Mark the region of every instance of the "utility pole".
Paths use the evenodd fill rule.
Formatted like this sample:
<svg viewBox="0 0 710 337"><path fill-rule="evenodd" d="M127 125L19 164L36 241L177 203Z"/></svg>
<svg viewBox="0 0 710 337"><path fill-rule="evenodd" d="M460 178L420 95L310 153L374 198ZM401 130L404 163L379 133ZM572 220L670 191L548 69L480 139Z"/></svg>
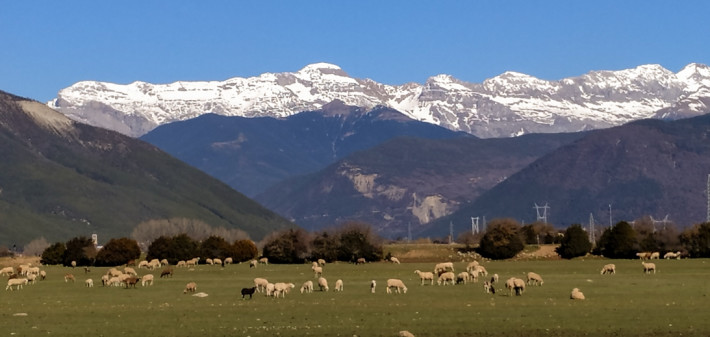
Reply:
<svg viewBox="0 0 710 337"><path fill-rule="evenodd" d="M613 226L612 221L612 206L613 205L609 204L609 227L611 228Z"/></svg>

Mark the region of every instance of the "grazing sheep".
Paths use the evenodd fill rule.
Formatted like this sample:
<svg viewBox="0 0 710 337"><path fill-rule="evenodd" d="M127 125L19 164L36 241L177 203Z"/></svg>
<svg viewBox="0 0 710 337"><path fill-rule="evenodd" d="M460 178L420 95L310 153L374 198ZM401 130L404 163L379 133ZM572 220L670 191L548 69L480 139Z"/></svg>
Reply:
<svg viewBox="0 0 710 337"><path fill-rule="evenodd" d="M635 254L637 255L636 256L643 260L645 259L649 259L650 258L652 253L650 252L640 252Z"/></svg>
<svg viewBox="0 0 710 337"><path fill-rule="evenodd" d="M66 274L65 274L64 278L65 282L68 282L70 280L73 282L75 282L75 278L73 274L69 273L68 273Z"/></svg>
<svg viewBox="0 0 710 337"><path fill-rule="evenodd" d="M541 286L543 285L543 281L542 277L538 274L533 272L528 272L527 275L527 284L530 285L537 285Z"/></svg>
<svg viewBox="0 0 710 337"><path fill-rule="evenodd" d="M370 286L371 290L371 293L375 293L376 283L376 281L375 280L371 280Z"/></svg>
<svg viewBox="0 0 710 337"><path fill-rule="evenodd" d="M319 265L316 261L312 261L311 268L313 269L319 266Z"/></svg>
<svg viewBox="0 0 710 337"><path fill-rule="evenodd" d="M111 268L107 271L107 275L111 276L112 277L117 277L123 274L122 272L115 268Z"/></svg>
<svg viewBox="0 0 710 337"><path fill-rule="evenodd" d="M390 262L397 264L400 264L400 260L399 262L398 258L394 257L390 257Z"/></svg>
<svg viewBox="0 0 710 337"><path fill-rule="evenodd" d="M186 266L186 261L182 260L180 260L176 265L176 267L186 267L187 265Z"/></svg>
<svg viewBox="0 0 710 337"><path fill-rule="evenodd" d="M301 288L300 287L300 292L302 293L306 292L307 293L312 293L313 291L313 282L309 280L309 281L304 282Z"/></svg>
<svg viewBox="0 0 710 337"><path fill-rule="evenodd" d="M652 270L655 275L656 271L656 265L653 263L649 263L641 262L643 266L644 272L646 274L650 274Z"/></svg>
<svg viewBox="0 0 710 337"><path fill-rule="evenodd" d="M654 252L650 255L649 259L660 259L660 252Z"/></svg>
<svg viewBox="0 0 710 337"><path fill-rule="evenodd" d="M584 294L581 292L580 292L578 288L574 288L571 293L570 295L570 299L577 300L584 300L585 298Z"/></svg>
<svg viewBox="0 0 710 337"><path fill-rule="evenodd" d="M257 288L257 289L258 292L262 292L262 290L266 290L266 288L269 283L267 279L261 278L255 278L254 280L254 284Z"/></svg>
<svg viewBox="0 0 710 337"><path fill-rule="evenodd" d="M439 275L437 282L438 285L447 285L450 281L451 285L454 285L455 279L455 274L452 272L446 272Z"/></svg>
<svg viewBox="0 0 710 337"><path fill-rule="evenodd" d="M414 273L418 275L421 281L421 285L424 285L425 280L431 281L430 282L430 284L433 285L434 281L434 273L430 272L422 272L419 270L415 270Z"/></svg>
<svg viewBox="0 0 710 337"><path fill-rule="evenodd" d="M506 288L508 289L509 295L510 296L512 296L513 292L514 290L516 294L516 295L520 296L523 292L525 289L525 283L526 282L521 279L513 277L510 277L505 283Z"/></svg>
<svg viewBox="0 0 710 337"><path fill-rule="evenodd" d="M472 269L470 273L473 274L487 276L488 274L486 268L481 265L478 265Z"/></svg>
<svg viewBox="0 0 710 337"><path fill-rule="evenodd" d="M462 283L465 284L469 281L470 277L470 274L467 272L461 272L456 276L456 280L455 283L458 284Z"/></svg>
<svg viewBox="0 0 710 337"><path fill-rule="evenodd" d="M605 264L601 270L600 274L604 275L605 274L615 274L615 264Z"/></svg>
<svg viewBox="0 0 710 337"><path fill-rule="evenodd" d="M173 274L173 269L171 268L166 268L163 270L162 271L160 275L160 278L167 277L169 277L168 276L172 278Z"/></svg>
<svg viewBox="0 0 710 337"><path fill-rule="evenodd" d="M169 265L169 261L166 259L162 259L161 261L160 259L160 264L164 266L165 266Z"/></svg>
<svg viewBox="0 0 710 337"><path fill-rule="evenodd" d="M681 252L679 251L677 252L668 252L665 254L664 255L664 259L680 259L681 257Z"/></svg>
<svg viewBox="0 0 710 337"><path fill-rule="evenodd" d="M147 274L142 277L142 281L141 282L142 286L146 286L146 284L153 285L154 277L152 274Z"/></svg>
<svg viewBox="0 0 710 337"><path fill-rule="evenodd" d="M282 293L282 297L285 298L285 294L295 287L296 286L292 283L286 283L280 282L274 284L274 296L278 298L280 293L281 295Z"/></svg>
<svg viewBox="0 0 710 337"><path fill-rule="evenodd" d="M466 268L466 271L470 272L477 266L479 266L479 262L477 261L473 261L469 263Z"/></svg>
<svg viewBox="0 0 710 337"><path fill-rule="evenodd" d="M251 260L250 263L250 268L256 268L258 263L258 261L256 260Z"/></svg>
<svg viewBox="0 0 710 337"><path fill-rule="evenodd" d="M148 261L144 260L143 260L139 262L138 267L139 269L143 268L147 268L146 269L150 266L149 265Z"/></svg>
<svg viewBox="0 0 710 337"><path fill-rule="evenodd" d="M4 276L8 276L14 273L14 268L10 266L11 267L7 267L0 269L0 275Z"/></svg>
<svg viewBox="0 0 710 337"><path fill-rule="evenodd" d="M102 285L103 286L105 286L109 284L109 276L107 275L102 275L101 279Z"/></svg>
<svg viewBox="0 0 710 337"><path fill-rule="evenodd" d="M335 288L334 291L338 291L342 292L343 290L343 283L342 279L338 279L335 284Z"/></svg>
<svg viewBox="0 0 710 337"><path fill-rule="evenodd" d="M205 261L206 264L212 265L214 264L213 259L209 258L208 257Z"/></svg>
<svg viewBox="0 0 710 337"><path fill-rule="evenodd" d="M252 296L255 292L257 288L258 287L253 287L249 288L243 288L241 289L242 299L245 299L245 296L248 295L250 296L250 299L252 299Z"/></svg>
<svg viewBox="0 0 710 337"><path fill-rule="evenodd" d="M218 258L214 258L213 261L213 262L215 265L219 265L222 266L223 264L222 260Z"/></svg>
<svg viewBox="0 0 710 337"><path fill-rule="evenodd" d="M137 276L137 273L133 268L129 267L125 267L123 272L130 275Z"/></svg>
<svg viewBox="0 0 710 337"><path fill-rule="evenodd" d="M153 259L149 262L148 269L153 270L157 268L163 267L162 266L161 262L157 259Z"/></svg>
<svg viewBox="0 0 710 337"><path fill-rule="evenodd" d="M198 265L200 258L198 257L196 258L192 258L194 259L188 260L186 262L186 267L193 267L197 265Z"/></svg>
<svg viewBox="0 0 710 337"><path fill-rule="evenodd" d="M315 273L314 278L316 278L322 276L322 267L316 266L318 267L312 267L312 269L314 272Z"/></svg>
<svg viewBox="0 0 710 337"><path fill-rule="evenodd" d="M435 274L440 275L445 272L448 271L454 272L455 271L452 262L445 262L443 263L439 263L435 265L434 272Z"/></svg>
<svg viewBox="0 0 710 337"><path fill-rule="evenodd" d="M398 334L399 337L415 337L412 333L406 330L401 330L403 331L399 331Z"/></svg>
<svg viewBox="0 0 710 337"><path fill-rule="evenodd" d="M322 277L321 276L318 280L318 284L321 291L327 291L329 290L328 283L326 279Z"/></svg>
<svg viewBox="0 0 710 337"><path fill-rule="evenodd" d="M228 257L226 258L225 259L223 264L225 265L228 265L233 263L233 259L232 257Z"/></svg>
<svg viewBox="0 0 710 337"><path fill-rule="evenodd" d="M107 284L111 286L115 286L117 287L121 285L122 281L120 278L121 277L112 277L108 280Z"/></svg>
<svg viewBox="0 0 710 337"><path fill-rule="evenodd" d="M261 258L260 258L258 262L261 264L268 265L268 259L267 257L263 257Z"/></svg>
<svg viewBox="0 0 710 337"><path fill-rule="evenodd" d="M187 283L185 288L183 292L185 294L187 294L189 292L190 292L194 293L196 290L196 283L194 282L191 282Z"/></svg>
<svg viewBox="0 0 710 337"><path fill-rule="evenodd" d="M15 278L13 279L9 279L7 283L6 290L8 290L12 291L12 286L16 286L16 290L17 288L18 290L23 288L23 285L27 285L28 283L28 279L24 278Z"/></svg>
<svg viewBox="0 0 710 337"><path fill-rule="evenodd" d="M324 266L326 263L326 261L324 259L320 258L317 261L318 265L320 266Z"/></svg>
<svg viewBox="0 0 710 337"><path fill-rule="evenodd" d="M407 290L407 288L403 282L399 279L388 279L387 282L387 291L386 291L388 294L392 292L393 289L395 289L397 293L398 293L402 292L406 294Z"/></svg>
<svg viewBox="0 0 710 337"><path fill-rule="evenodd" d="M265 290L266 296L271 296L274 294L275 286L273 283L268 283L266 286Z"/></svg>
<svg viewBox="0 0 710 337"><path fill-rule="evenodd" d="M471 272L467 272L469 275L469 279L476 283L478 282L479 274L478 272L472 270Z"/></svg>
<svg viewBox="0 0 710 337"><path fill-rule="evenodd" d="M140 278L136 277L129 277L124 280L124 281L126 289L130 288L131 287L136 288L137 283L140 281Z"/></svg>
<svg viewBox="0 0 710 337"><path fill-rule="evenodd" d="M90 278L88 279L86 279L85 282L86 287L93 287L94 285L94 283L92 279Z"/></svg>
<svg viewBox="0 0 710 337"><path fill-rule="evenodd" d="M39 275L41 280L45 280L47 275L46 272L47 271L41 270Z"/></svg>
<svg viewBox="0 0 710 337"><path fill-rule="evenodd" d="M28 280L30 284L35 284L35 283L37 276L36 274L28 274L26 277Z"/></svg>
<svg viewBox="0 0 710 337"><path fill-rule="evenodd" d="M364 264L366 263L366 259L364 258L358 258L355 263L356 265L360 264Z"/></svg>
<svg viewBox="0 0 710 337"><path fill-rule="evenodd" d="M77 262L75 261L71 261L71 267L74 268L77 266Z"/></svg>

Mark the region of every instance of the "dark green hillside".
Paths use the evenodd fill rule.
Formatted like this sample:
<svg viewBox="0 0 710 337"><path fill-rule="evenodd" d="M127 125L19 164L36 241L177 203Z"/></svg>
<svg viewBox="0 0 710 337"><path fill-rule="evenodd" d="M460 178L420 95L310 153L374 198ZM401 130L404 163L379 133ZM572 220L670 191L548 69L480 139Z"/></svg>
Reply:
<svg viewBox="0 0 710 337"><path fill-rule="evenodd" d="M590 215L594 216L596 222L605 226L609 224L609 204L612 209L612 223L623 220L630 221L649 215L662 220L666 215L680 228L706 221L707 202L706 185L710 168L710 114L693 118L674 121L644 120L609 129L589 132L584 138L561 148L541 158L482 195L471 204L463 207L457 212L432 224L422 235L446 235L440 227L453 221L457 232L470 228L470 216L486 216L488 220L497 217L510 217L529 223L536 220L534 204L542 205L546 203L550 206L548 222L561 227L576 223L588 224Z"/></svg>
<svg viewBox="0 0 710 337"><path fill-rule="evenodd" d="M455 210L461 205L474 200L481 194L543 155L582 136L578 134L542 134L500 139L480 139L473 137L437 140L405 137L394 139L370 149L356 152L340 161L314 174L290 179L274 186L256 198L260 203L293 220L304 228L315 229L331 226L343 221L351 220L362 221L372 224L383 236L394 238L406 236L410 224L413 232L430 221Z"/></svg>
<svg viewBox="0 0 710 337"><path fill-rule="evenodd" d="M257 240L273 230L290 226L289 222L213 178L183 163L149 144L110 131L76 123L41 104L0 92L0 201L0 245L22 244L42 236L50 241L65 240L75 236L97 234L102 241L112 237L128 236L135 225L145 220L179 217L199 219L214 227L236 228L244 230Z"/></svg>

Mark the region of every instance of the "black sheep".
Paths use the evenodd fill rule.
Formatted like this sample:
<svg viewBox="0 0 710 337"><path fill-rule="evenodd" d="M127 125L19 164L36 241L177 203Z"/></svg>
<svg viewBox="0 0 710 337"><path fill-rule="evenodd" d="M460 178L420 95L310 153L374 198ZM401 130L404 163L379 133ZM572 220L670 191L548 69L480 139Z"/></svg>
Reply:
<svg viewBox="0 0 710 337"><path fill-rule="evenodd" d="M249 295L251 300L253 294L255 293L257 287L254 287L250 288L242 288L241 292L242 296L242 299L244 299L246 295Z"/></svg>

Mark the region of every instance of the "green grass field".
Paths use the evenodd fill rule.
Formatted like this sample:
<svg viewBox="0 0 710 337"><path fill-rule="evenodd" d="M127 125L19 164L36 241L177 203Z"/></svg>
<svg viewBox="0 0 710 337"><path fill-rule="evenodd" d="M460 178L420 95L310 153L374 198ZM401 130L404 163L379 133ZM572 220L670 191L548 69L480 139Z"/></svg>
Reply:
<svg viewBox="0 0 710 337"><path fill-rule="evenodd" d="M499 292L494 295L484 293L482 282L452 286L420 286L414 269L432 271L433 263L404 263L397 265L382 262L357 265L342 263L329 264L324 267L324 275L329 281L332 291L302 294L297 290L305 280L314 280L310 265L271 265L250 269L246 263L224 267L201 265L192 270L177 268L173 279L158 279L159 270L151 272L157 277L153 286L128 289L101 286L100 277L107 269L94 267L88 275L83 270L56 266L43 267L49 277L19 291L2 291L0 298L0 336L350 336L396 336L399 330L407 330L419 336L710 336L710 320L707 312L710 289L710 259L657 260L658 274L644 276L639 260L590 260L508 261L494 261L482 263L490 273L499 273L501 281ZM241 300L240 288L251 286L255 277L264 277L273 282L293 282L297 287L284 298L269 298L257 293L252 300ZM526 271L534 271L542 275L545 281L542 287L529 287L522 296L508 296L502 287L502 282L512 276L523 277ZM385 286L387 278L401 278L409 288L407 294L385 294ZM197 292L205 292L209 296L203 298L183 294L184 285L191 280L197 283ZM572 302L568 295L573 287L579 287L588 300ZM617 275L600 275L601 266L609 262L617 264ZM62 276L71 271L77 276L77 283L65 283ZM344 280L344 293L332 292L336 279ZM82 281L89 277L94 278L95 288L86 288ZM375 295L370 293L369 283L374 278L378 285ZM465 269L466 262L456 262L457 272ZM144 268L138 274L149 273Z"/></svg>

